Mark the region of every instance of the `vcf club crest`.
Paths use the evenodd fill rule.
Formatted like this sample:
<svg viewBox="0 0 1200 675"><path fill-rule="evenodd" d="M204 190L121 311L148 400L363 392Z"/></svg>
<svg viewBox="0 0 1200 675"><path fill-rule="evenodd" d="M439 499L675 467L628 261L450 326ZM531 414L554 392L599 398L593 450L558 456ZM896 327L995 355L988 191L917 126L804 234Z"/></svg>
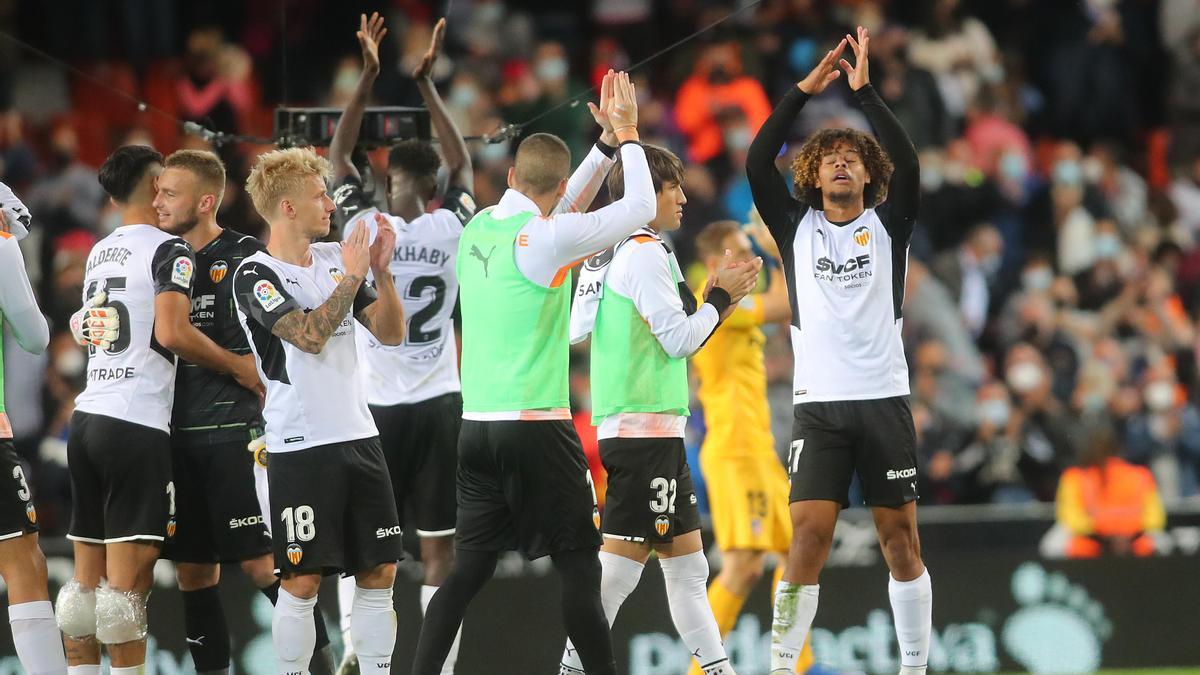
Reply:
<svg viewBox="0 0 1200 675"><path fill-rule="evenodd" d="M856 243L861 246L867 246L870 240L870 232L868 228L863 226L856 229L853 234L853 238Z"/></svg>
<svg viewBox="0 0 1200 675"><path fill-rule="evenodd" d="M299 565L303 557L303 551L301 545L294 543L290 543L286 549L286 554L289 561L293 566Z"/></svg>
<svg viewBox="0 0 1200 675"><path fill-rule="evenodd" d="M37 516L36 509L33 502L28 502L25 507L26 515L30 523L36 525L37 521Z"/></svg>
<svg viewBox="0 0 1200 675"><path fill-rule="evenodd" d="M211 281L215 284L219 284L225 277L228 271L228 263L223 260L219 260L210 265L209 274Z"/></svg>
<svg viewBox="0 0 1200 675"><path fill-rule="evenodd" d="M344 277L344 273L339 269L335 267L331 267L329 270L330 277L332 278L335 283L340 284Z"/></svg>
<svg viewBox="0 0 1200 675"><path fill-rule="evenodd" d="M173 538L177 528L177 524L175 516L171 516L168 521L166 531L168 538Z"/></svg>
<svg viewBox="0 0 1200 675"><path fill-rule="evenodd" d="M661 537L665 536L668 532L670 528L670 519L665 515L660 515L655 520L654 526L657 534Z"/></svg>

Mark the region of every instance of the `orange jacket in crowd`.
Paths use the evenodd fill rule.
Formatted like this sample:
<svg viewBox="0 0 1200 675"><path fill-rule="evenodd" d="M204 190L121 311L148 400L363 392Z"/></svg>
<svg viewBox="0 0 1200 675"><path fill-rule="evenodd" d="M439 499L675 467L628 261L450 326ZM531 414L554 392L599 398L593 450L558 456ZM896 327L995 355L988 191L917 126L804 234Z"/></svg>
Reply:
<svg viewBox="0 0 1200 675"><path fill-rule="evenodd" d="M1103 467L1075 467L1067 469L1061 477L1056 502L1057 520L1068 528L1073 536L1067 548L1067 556L1073 558L1097 558L1104 550L1104 541L1121 540L1128 541L1130 552L1138 556L1148 556L1154 552L1154 543L1147 533L1161 530L1165 524L1165 511L1151 472L1144 467L1131 464L1115 457L1108 457Z"/></svg>
<svg viewBox="0 0 1200 675"><path fill-rule="evenodd" d="M744 75L736 75L729 82L716 84L709 81L707 72L696 72L685 81L677 94L675 111L677 124L687 138L689 160L693 162L704 163L718 156L724 148L724 142L717 114L722 108L739 108L744 115L751 134L757 134L759 128L771 114L772 107L761 84L754 78Z"/></svg>

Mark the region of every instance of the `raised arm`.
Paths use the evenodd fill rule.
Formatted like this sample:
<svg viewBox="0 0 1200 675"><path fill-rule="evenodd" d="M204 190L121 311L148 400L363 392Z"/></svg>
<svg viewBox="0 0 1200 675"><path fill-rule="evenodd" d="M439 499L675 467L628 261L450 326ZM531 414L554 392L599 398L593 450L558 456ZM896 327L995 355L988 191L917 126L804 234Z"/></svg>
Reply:
<svg viewBox="0 0 1200 675"><path fill-rule="evenodd" d="M449 174L448 186L473 192L473 169L471 159L465 140L450 115L432 80L432 72L444 35L446 22L442 17L435 26L429 47L422 60L412 73L421 96L430 114L432 124L438 138Z"/></svg>
<svg viewBox="0 0 1200 675"><path fill-rule="evenodd" d="M329 148L329 159L332 163L335 184L348 175L356 179L362 179L352 160L352 153L357 143L365 108L369 99L373 85L380 69L378 49L380 42L387 32L383 25L383 18L377 13L373 13L369 20L365 14L360 15L360 27L356 34L362 50L363 60L363 69L353 95L340 118Z"/></svg>
<svg viewBox="0 0 1200 675"><path fill-rule="evenodd" d="M380 213L375 213L375 240L370 245L370 266L376 285L374 296L366 307L355 306L355 318L381 343L388 346L397 346L405 339L406 328L403 307L390 270L390 265L396 242L396 233L387 217ZM356 229L368 230L364 221L360 221Z"/></svg>
<svg viewBox="0 0 1200 675"><path fill-rule="evenodd" d="M888 195L881 218L892 238L907 241L911 235L919 202L920 184L918 155L914 145L899 121L882 100L869 81L868 57L869 35L867 29L859 26L857 39L847 34L845 39L854 51L856 62L852 67L844 58L840 62L842 69L846 71L850 87L873 128L880 144L887 153L894 166L888 190Z"/></svg>
<svg viewBox="0 0 1200 675"><path fill-rule="evenodd" d="M564 195L555 209L554 213L569 213L586 211L596 196L614 162L620 142L617 138L609 113L612 106L614 87L618 77L611 69L602 79L599 105L588 100L589 110L602 131L598 141L590 150L570 177Z"/></svg>
<svg viewBox="0 0 1200 675"><path fill-rule="evenodd" d="M747 152L746 170L755 206L775 240L785 247L791 242L798 219L794 216L804 206L792 196L786 182L776 166L775 160L785 143L796 117L809 98L821 92L841 74L834 67L845 45L844 41L835 49L828 52L806 78L789 91L760 128Z"/></svg>

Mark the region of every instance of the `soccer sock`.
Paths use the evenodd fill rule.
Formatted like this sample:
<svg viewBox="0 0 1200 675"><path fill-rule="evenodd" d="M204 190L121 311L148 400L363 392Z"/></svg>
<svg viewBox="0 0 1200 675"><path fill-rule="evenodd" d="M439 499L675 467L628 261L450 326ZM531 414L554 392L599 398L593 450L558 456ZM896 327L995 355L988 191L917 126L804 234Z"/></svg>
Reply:
<svg viewBox="0 0 1200 675"><path fill-rule="evenodd" d="M679 635L697 662L706 673L720 666L727 675L732 675L716 621L709 605L706 589L709 567L703 551L697 551L686 555L660 558L659 562L663 573L671 616Z"/></svg>
<svg viewBox="0 0 1200 675"><path fill-rule="evenodd" d="M441 675L453 675L459 652L461 637L461 625L460 625L452 643L441 670ZM438 586L422 585L420 595L420 599L422 614L424 616L428 608L430 602L440 587Z"/></svg>
<svg viewBox="0 0 1200 675"><path fill-rule="evenodd" d="M498 557L498 552L472 551L457 549L451 573L441 588L431 600L427 608L419 638L411 675L438 675L461 624L467 607L478 592L494 573Z"/></svg>
<svg viewBox="0 0 1200 675"><path fill-rule="evenodd" d="M318 608L314 607L314 626L316 633L316 639L313 658L310 664L310 675L332 675L334 668L332 652L323 613ZM277 602L281 582L277 579L270 585L259 589L261 593L270 600L273 605Z"/></svg>
<svg viewBox="0 0 1200 675"><path fill-rule="evenodd" d="M83 665L68 666L67 671L69 675L102 675L102 666L99 664L89 664Z"/></svg>
<svg viewBox="0 0 1200 675"><path fill-rule="evenodd" d="M123 667L114 667L110 668L111 675L144 675L146 671L144 663L135 666Z"/></svg>
<svg viewBox="0 0 1200 675"><path fill-rule="evenodd" d="M9 606L9 621L16 653L25 671L33 675L44 675L62 673L67 667L61 636L56 622L52 604L49 600L44 600L17 604Z"/></svg>
<svg viewBox="0 0 1200 675"><path fill-rule="evenodd" d="M602 551L598 554L602 569L601 582L601 600L605 616L609 626L612 626L622 604L638 585L645 565L618 555ZM572 671L583 672L583 665L570 639L568 639L561 665Z"/></svg>
<svg viewBox="0 0 1200 675"><path fill-rule="evenodd" d="M602 569L595 549L583 549L552 554L552 561L561 578L563 619L567 634L582 663L587 675L616 675L616 667L609 626L601 596L601 583Z"/></svg>
<svg viewBox="0 0 1200 675"><path fill-rule="evenodd" d="M301 675L308 671L308 667L315 648L315 629L312 615L317 602L317 596L307 599L295 597L280 587L272 621L272 636L276 654L277 672L281 675Z"/></svg>
<svg viewBox="0 0 1200 675"><path fill-rule="evenodd" d="M353 653L353 647L350 630L352 622L352 613L356 582L354 576L345 576L338 579L337 586L340 626L343 636L343 642L347 653Z"/></svg>
<svg viewBox="0 0 1200 675"><path fill-rule="evenodd" d="M932 592L930 576L927 569L918 578L905 582L897 581L889 575L889 596L893 612L897 638L901 651L901 664L906 669L920 669L909 672L924 672L927 662L932 620Z"/></svg>
<svg viewBox="0 0 1200 675"><path fill-rule="evenodd" d="M770 671L771 675L795 673L798 658L816 614L818 604L819 584L807 585L797 584L781 581L776 589L773 613L771 655Z"/></svg>
<svg viewBox="0 0 1200 675"><path fill-rule="evenodd" d="M185 632L188 649L193 659L197 673L223 673L228 671L230 664L230 640L222 605L217 586L182 592Z"/></svg>
<svg viewBox="0 0 1200 675"><path fill-rule="evenodd" d="M391 587L379 589L364 588L356 585L353 600L351 631L352 641L359 660L360 670L370 673L390 673L391 663L396 639L397 621L392 598L393 592Z"/></svg>
<svg viewBox="0 0 1200 675"><path fill-rule="evenodd" d="M728 635L734 628L747 597L736 595L717 579L708 587L708 601L720 632L722 636Z"/></svg>

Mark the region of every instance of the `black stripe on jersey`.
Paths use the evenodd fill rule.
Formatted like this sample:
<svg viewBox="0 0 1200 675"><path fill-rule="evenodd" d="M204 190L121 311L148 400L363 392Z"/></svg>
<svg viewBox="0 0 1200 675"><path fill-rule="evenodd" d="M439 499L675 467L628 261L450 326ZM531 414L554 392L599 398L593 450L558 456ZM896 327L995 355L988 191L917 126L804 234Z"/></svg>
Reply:
<svg viewBox="0 0 1200 675"><path fill-rule="evenodd" d="M268 379L290 385L290 380L287 373L286 354L282 340L256 321L246 321L254 347L260 358L262 371Z"/></svg>
<svg viewBox="0 0 1200 675"><path fill-rule="evenodd" d="M892 266L892 297L895 321L902 319L908 257L908 243L893 237L891 244Z"/></svg>
<svg viewBox="0 0 1200 675"><path fill-rule="evenodd" d="M792 227L781 236L775 232L771 233L776 239L782 262L785 280L788 288L789 302L792 316L791 323L796 329L801 329L798 301L798 290L796 286L796 278L794 248L795 239L807 213L808 207L800 205Z"/></svg>

